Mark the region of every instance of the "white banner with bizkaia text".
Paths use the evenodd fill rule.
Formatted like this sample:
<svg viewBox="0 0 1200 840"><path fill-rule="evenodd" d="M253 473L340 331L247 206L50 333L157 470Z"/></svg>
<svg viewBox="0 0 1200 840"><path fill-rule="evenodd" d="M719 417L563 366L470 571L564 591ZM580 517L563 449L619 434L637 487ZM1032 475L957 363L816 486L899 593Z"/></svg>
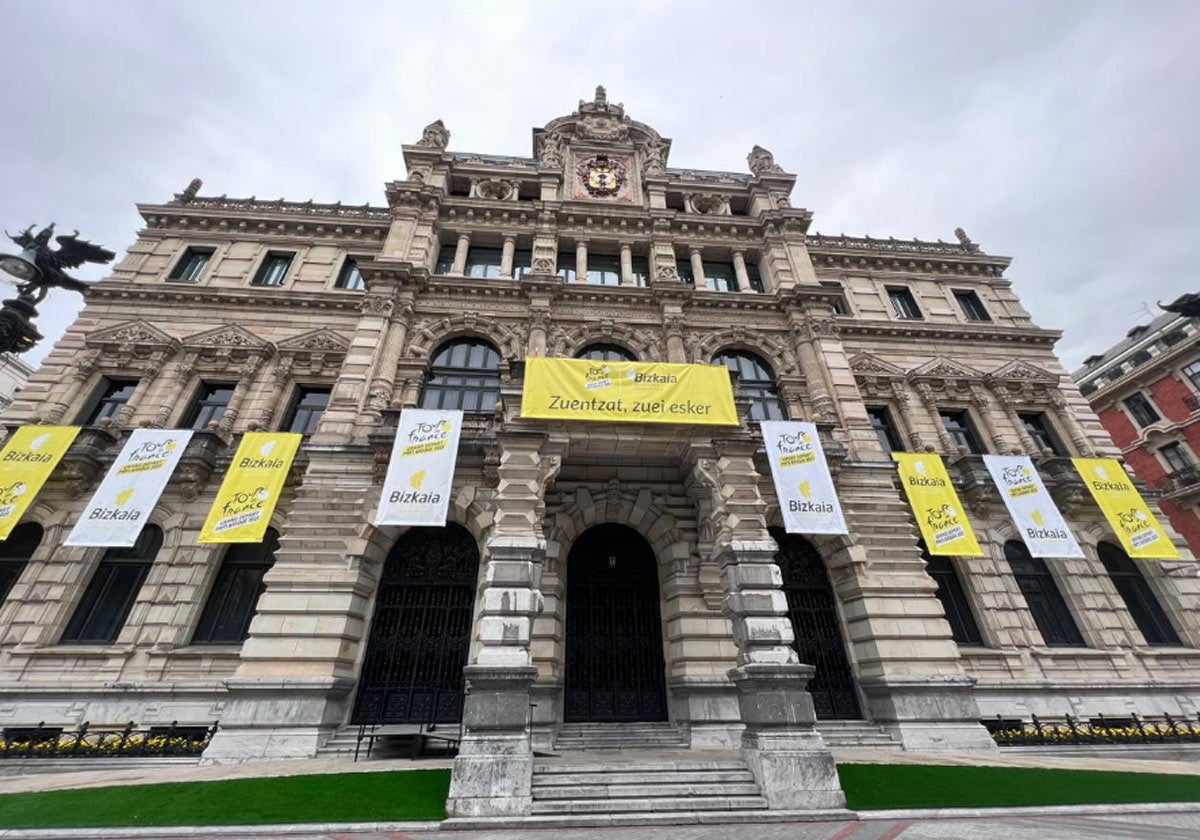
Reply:
<svg viewBox="0 0 1200 840"><path fill-rule="evenodd" d="M786 532L802 534L844 534L848 532L815 425L807 422L791 421L762 421L761 426Z"/></svg>
<svg viewBox="0 0 1200 840"><path fill-rule="evenodd" d="M135 429L91 499L65 542L70 546L132 547L163 492L193 434L191 430Z"/></svg>
<svg viewBox="0 0 1200 840"><path fill-rule="evenodd" d="M985 464L1031 556L1042 558L1083 558L1083 553L1029 458L1025 456L983 455Z"/></svg>
<svg viewBox="0 0 1200 840"><path fill-rule="evenodd" d="M462 410L405 409L401 416L375 521L375 525L414 525L443 526L446 520L463 419Z"/></svg>

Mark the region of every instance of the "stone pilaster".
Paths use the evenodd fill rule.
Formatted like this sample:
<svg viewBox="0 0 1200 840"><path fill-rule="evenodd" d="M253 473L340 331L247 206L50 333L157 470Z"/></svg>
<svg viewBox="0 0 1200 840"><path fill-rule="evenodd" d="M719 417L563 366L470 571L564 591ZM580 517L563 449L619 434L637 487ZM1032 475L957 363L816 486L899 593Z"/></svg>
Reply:
<svg viewBox="0 0 1200 840"><path fill-rule="evenodd" d="M1071 410L1064 395L1056 387L1049 390L1049 396L1055 415L1063 426L1067 429L1073 445L1080 456L1091 457L1095 455L1095 451L1091 445L1087 435Z"/></svg>

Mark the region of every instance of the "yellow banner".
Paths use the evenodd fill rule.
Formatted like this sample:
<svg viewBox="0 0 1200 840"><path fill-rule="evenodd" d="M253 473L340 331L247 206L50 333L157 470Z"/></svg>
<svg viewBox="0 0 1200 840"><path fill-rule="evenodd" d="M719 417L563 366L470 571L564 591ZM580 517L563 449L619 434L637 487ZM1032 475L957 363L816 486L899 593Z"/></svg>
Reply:
<svg viewBox="0 0 1200 840"><path fill-rule="evenodd" d="M1144 559L1180 559L1179 553L1134 486L1118 461L1111 459L1072 458L1072 462L1130 557Z"/></svg>
<svg viewBox="0 0 1200 840"><path fill-rule="evenodd" d="M224 479L199 537L199 543L256 543L262 540L303 436L298 433L245 433L233 461Z"/></svg>
<svg viewBox="0 0 1200 840"><path fill-rule="evenodd" d="M598 362L589 360L534 357L526 360L522 406L522 418L701 425L739 425L728 370L724 365L702 365L624 362Z"/></svg>
<svg viewBox="0 0 1200 840"><path fill-rule="evenodd" d="M892 458L897 461L902 484L930 555L983 556L964 509L951 482L940 455L925 453L893 453Z"/></svg>
<svg viewBox="0 0 1200 840"><path fill-rule="evenodd" d="M79 432L79 427L45 426L23 426L15 432L0 452L0 539L7 539Z"/></svg>

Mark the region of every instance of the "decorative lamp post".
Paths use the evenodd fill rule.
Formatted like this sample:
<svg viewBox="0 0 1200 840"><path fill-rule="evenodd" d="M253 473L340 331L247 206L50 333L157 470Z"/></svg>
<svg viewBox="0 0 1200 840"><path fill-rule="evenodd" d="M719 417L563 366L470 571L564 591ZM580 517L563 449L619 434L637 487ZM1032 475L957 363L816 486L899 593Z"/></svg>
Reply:
<svg viewBox="0 0 1200 840"><path fill-rule="evenodd" d="M56 225L52 223L35 235L33 226L17 236L7 236L22 249L20 255L0 254L0 270L17 280L18 297L4 301L0 310L0 352L23 353L33 348L42 337L32 322L38 313L36 307L45 297L51 287L61 287L83 292L88 285L67 275L64 270L92 262L103 264L113 259L115 253L78 238L78 230L73 235L56 237L58 249L52 249L49 244Z"/></svg>

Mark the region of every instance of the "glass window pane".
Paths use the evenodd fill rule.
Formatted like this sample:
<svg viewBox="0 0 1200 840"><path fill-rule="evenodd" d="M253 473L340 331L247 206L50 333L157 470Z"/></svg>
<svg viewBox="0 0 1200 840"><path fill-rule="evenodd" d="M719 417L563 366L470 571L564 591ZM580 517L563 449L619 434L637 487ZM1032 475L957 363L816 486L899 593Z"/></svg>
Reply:
<svg viewBox="0 0 1200 840"><path fill-rule="evenodd" d="M155 526L147 525L132 548L108 549L101 560L62 638L62 642L81 642L110 643L116 639L127 618L150 567L162 544L162 531Z"/></svg>
<svg viewBox="0 0 1200 840"><path fill-rule="evenodd" d="M1003 548L1017 582L1046 645L1064 647L1077 646L1082 647L1085 643L1052 575L1043 560L1031 556L1023 543L1010 540Z"/></svg>
<svg viewBox="0 0 1200 840"><path fill-rule="evenodd" d="M632 261L632 272L634 283L638 286L643 287L647 287L651 284L648 260L646 257L633 256Z"/></svg>
<svg viewBox="0 0 1200 840"><path fill-rule="evenodd" d="M713 364L724 364L738 376L736 388L739 394L751 400L749 419L754 421L786 419L785 412L773 374L767 363L755 355L744 351L732 351L720 354L713 359Z"/></svg>
<svg viewBox="0 0 1200 840"><path fill-rule="evenodd" d="M559 252L557 256L557 276L561 277L567 282L576 282L576 256L574 252Z"/></svg>
<svg viewBox="0 0 1200 840"><path fill-rule="evenodd" d="M436 351L421 395L420 406L424 408L459 409L469 412L491 412L499 399L499 353L489 343L476 339L460 339L442 346Z"/></svg>
<svg viewBox="0 0 1200 840"><path fill-rule="evenodd" d="M608 344L593 344L582 348L574 358L602 362L636 361L636 357L628 350L618 345Z"/></svg>
<svg viewBox="0 0 1200 840"><path fill-rule="evenodd" d="M722 292L738 292L739 288L733 264L719 263L712 263L705 261L704 268L706 287L711 290Z"/></svg>

